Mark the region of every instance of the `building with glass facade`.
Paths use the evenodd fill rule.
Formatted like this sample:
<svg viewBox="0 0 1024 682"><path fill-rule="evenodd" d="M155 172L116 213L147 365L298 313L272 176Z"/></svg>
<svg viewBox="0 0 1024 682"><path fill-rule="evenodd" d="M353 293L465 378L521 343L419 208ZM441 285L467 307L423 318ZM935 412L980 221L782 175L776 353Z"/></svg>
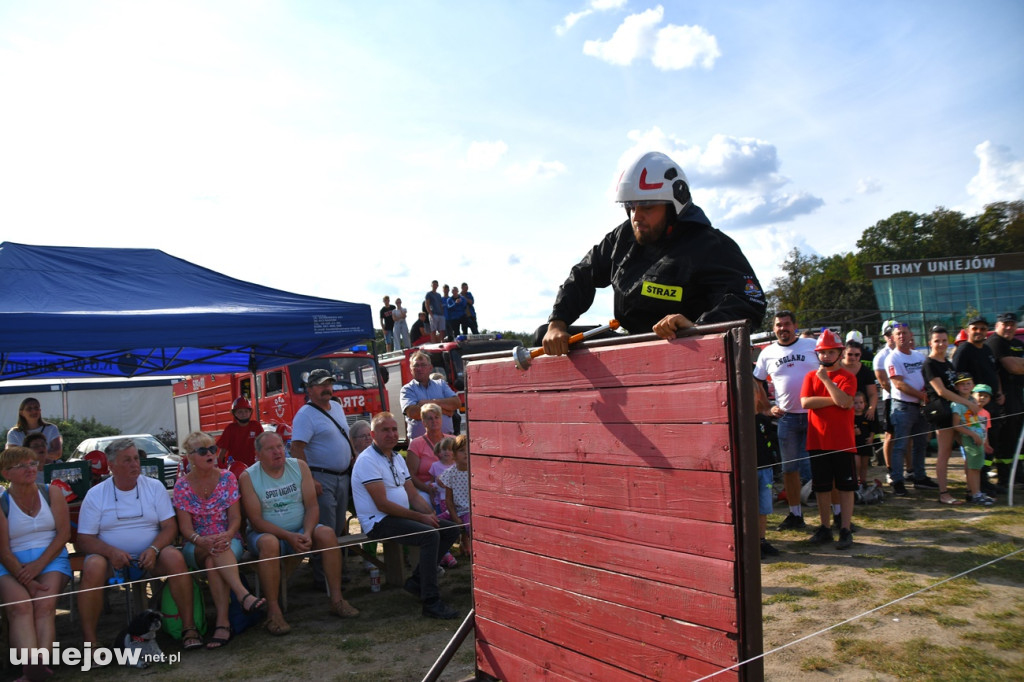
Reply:
<svg viewBox="0 0 1024 682"><path fill-rule="evenodd" d="M953 337L962 326L968 310L976 310L993 324L999 313L1014 312L1024 320L1024 253L939 258L866 264L866 276L871 280L882 319L896 319L909 325L914 330L919 346L926 337L925 331L935 325L947 326Z"/></svg>

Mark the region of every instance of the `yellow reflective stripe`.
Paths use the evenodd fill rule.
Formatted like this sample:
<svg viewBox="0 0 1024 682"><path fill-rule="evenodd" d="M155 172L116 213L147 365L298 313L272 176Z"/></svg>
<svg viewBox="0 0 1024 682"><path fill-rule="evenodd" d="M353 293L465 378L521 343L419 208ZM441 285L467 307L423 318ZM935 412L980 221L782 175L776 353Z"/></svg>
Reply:
<svg viewBox="0 0 1024 682"><path fill-rule="evenodd" d="M683 288L680 286L673 286L645 281L642 283L641 294L645 296L665 300L678 301L682 301Z"/></svg>

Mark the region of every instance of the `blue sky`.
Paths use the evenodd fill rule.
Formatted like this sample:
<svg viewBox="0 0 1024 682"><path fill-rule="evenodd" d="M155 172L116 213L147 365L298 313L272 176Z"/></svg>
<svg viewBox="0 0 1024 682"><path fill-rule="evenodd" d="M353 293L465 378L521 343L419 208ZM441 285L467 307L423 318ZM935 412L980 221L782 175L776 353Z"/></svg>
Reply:
<svg viewBox="0 0 1024 682"><path fill-rule="evenodd" d="M862 230L900 210L927 212L940 205L976 214L986 202L1024 198L1024 52L1019 45L1024 5L1018 2L773 2L347 2L7 2L0 9L0 239L37 244L151 247L262 285L378 306L384 293L417 307L431 280L471 284L482 327L527 331L545 321L557 288L575 262L625 215L612 199L620 170L644 150L665 151L684 167L697 204L743 248L765 288L792 247L824 255L853 249ZM605 290L581 323L602 323L611 315L611 292Z"/></svg>

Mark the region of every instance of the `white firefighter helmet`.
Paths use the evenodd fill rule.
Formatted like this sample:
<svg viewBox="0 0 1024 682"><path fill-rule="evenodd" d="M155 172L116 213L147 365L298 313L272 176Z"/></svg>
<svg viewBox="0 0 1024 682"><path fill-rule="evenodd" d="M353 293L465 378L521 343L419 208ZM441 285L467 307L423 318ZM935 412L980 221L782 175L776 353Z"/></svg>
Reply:
<svg viewBox="0 0 1024 682"><path fill-rule="evenodd" d="M648 152L640 157L623 172L619 180L616 193L616 201L622 203L629 202L652 201L672 203L677 215L681 215L691 204L691 196L687 180L681 168L665 154L658 152Z"/></svg>

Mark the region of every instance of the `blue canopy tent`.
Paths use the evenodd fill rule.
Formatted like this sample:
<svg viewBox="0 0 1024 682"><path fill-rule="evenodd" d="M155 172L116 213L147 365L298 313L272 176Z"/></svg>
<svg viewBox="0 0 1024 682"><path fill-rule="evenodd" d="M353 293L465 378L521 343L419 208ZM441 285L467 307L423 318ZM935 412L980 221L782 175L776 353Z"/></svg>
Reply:
<svg viewBox="0 0 1024 682"><path fill-rule="evenodd" d="M237 280L153 249L50 247L3 242L0 251L0 380L31 377L77 377L220 373L259 370L344 348L374 335L370 306L299 295Z"/></svg>

